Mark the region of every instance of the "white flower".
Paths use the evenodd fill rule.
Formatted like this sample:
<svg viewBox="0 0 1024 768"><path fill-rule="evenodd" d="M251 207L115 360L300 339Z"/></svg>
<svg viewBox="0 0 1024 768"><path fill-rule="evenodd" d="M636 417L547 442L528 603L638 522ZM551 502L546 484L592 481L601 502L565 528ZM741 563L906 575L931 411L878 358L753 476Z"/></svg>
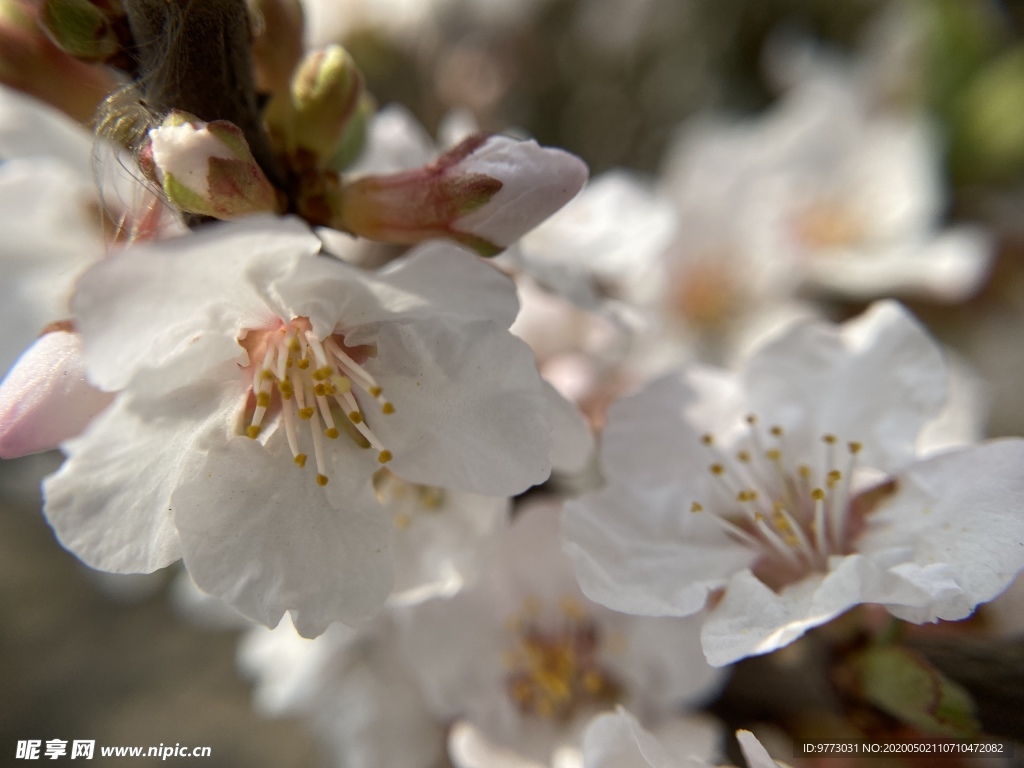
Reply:
<svg viewBox="0 0 1024 768"><path fill-rule="evenodd" d="M977 290L987 275L991 258L991 237L978 226L941 227L945 202L939 145L934 127L923 116L878 108L862 91L850 71L820 62L765 115L745 122L708 121L689 126L669 155L665 182L678 202L682 236L669 260L684 288L688 276L710 284L711 301L696 302L678 289L676 304L689 305L688 314L743 310L744 293L761 298L786 296L802 286L859 299L896 295L922 296L945 301L961 301Z"/></svg>
<svg viewBox="0 0 1024 768"><path fill-rule="evenodd" d="M596 310L602 307L601 295L641 303L651 295L659 281L658 260L676 232L676 217L669 199L653 190L638 177L623 171L611 171L591 180L576 198L523 237L505 257L550 290L563 295L584 309Z"/></svg>
<svg viewBox="0 0 1024 768"><path fill-rule="evenodd" d="M644 391L613 406L604 440L603 467L610 484L598 494L566 505L564 536L585 594L611 608L644 615L687 615L703 608L710 594L724 590L704 624L702 640L708 660L717 666L776 649L859 603L881 603L896 617L915 622L961 619L1002 591L1024 565L1024 485L1018 468L1024 460L1024 440L1004 440L917 458L914 443L923 425L942 408L947 379L938 348L899 304L882 303L839 329L815 323L798 324L754 354L739 374L691 369L655 382Z"/></svg>
<svg viewBox="0 0 1024 768"><path fill-rule="evenodd" d="M451 595L473 582L490 558L497 538L509 521L510 501L506 498L496 498L407 482L385 468L376 473L374 484L378 498L393 521L391 547L395 564L395 577L391 603L410 604L432 597Z"/></svg>
<svg viewBox="0 0 1024 768"><path fill-rule="evenodd" d="M334 759L333 764L350 768L434 768L443 754L445 725L431 716L413 676L398 651L393 623L386 612L369 624L356 630L336 623L314 641L300 637L286 619L276 629L253 628L239 647L239 665L255 682L255 707L262 715L297 717L307 724Z"/></svg>
<svg viewBox="0 0 1024 768"><path fill-rule="evenodd" d="M47 516L64 544L93 567L119 572L151 571L182 557L196 583L251 618L273 626L289 608L301 633L318 634L332 621L360 619L379 608L390 590L389 521L375 500L370 477L383 462L409 481L505 497L544 480L550 471L550 430L544 391L528 348L506 331L516 312L515 292L506 277L460 250L440 244L426 247L374 277L318 253L320 241L299 221L252 218L165 243L122 251L95 266L81 278L73 304L92 381L119 396L82 436L66 443L67 463L45 486Z"/></svg>
<svg viewBox="0 0 1024 768"><path fill-rule="evenodd" d="M618 707L615 713L604 714L594 719L588 727L583 740L583 768L710 768L708 749L702 742L698 724L688 724L689 728L679 728L674 734L654 733L647 730L624 708ZM736 731L736 736L749 768L777 768L778 764L772 760L765 749L749 731Z"/></svg>
<svg viewBox="0 0 1024 768"><path fill-rule="evenodd" d="M585 600L578 590L570 562L559 550L557 509L546 503L521 510L506 533L490 567L473 586L448 599L435 599L402 612L403 645L421 682L429 705L438 718L462 718L501 749L510 750L521 758L547 764L561 747L578 746L579 733L589 717L619 701L628 702L645 720L658 721L678 712L679 707L711 694L719 677L700 658L695 620L634 618L608 611Z"/></svg>

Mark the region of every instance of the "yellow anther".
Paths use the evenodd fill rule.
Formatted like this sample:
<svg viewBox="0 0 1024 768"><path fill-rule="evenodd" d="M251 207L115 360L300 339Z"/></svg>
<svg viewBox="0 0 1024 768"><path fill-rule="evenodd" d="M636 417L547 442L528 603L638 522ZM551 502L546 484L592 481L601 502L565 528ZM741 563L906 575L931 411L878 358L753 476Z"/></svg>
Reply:
<svg viewBox="0 0 1024 768"><path fill-rule="evenodd" d="M260 378L264 380L271 380L276 378L274 373L268 369L263 369L260 374Z"/></svg>
<svg viewBox="0 0 1024 768"><path fill-rule="evenodd" d="M837 439L835 435L830 433L823 435L822 439L826 444L831 445L835 444Z"/></svg>
<svg viewBox="0 0 1024 768"><path fill-rule="evenodd" d="M360 424L363 420L363 415L358 411L352 411L347 414L350 421L355 424Z"/></svg>
<svg viewBox="0 0 1024 768"><path fill-rule="evenodd" d="M766 450L765 454L768 459L772 461L779 461L781 458L781 451L777 449L774 448Z"/></svg>
<svg viewBox="0 0 1024 768"><path fill-rule="evenodd" d="M827 484L830 489L834 488L837 483L842 479L842 473L838 470L831 470L827 476Z"/></svg>
<svg viewBox="0 0 1024 768"><path fill-rule="evenodd" d="M246 435L252 439L256 439L259 435L261 431L261 427L258 425L250 425L246 430Z"/></svg>
<svg viewBox="0 0 1024 768"><path fill-rule="evenodd" d="M294 364L294 359L290 356L289 355L286 359L286 368L292 368Z"/></svg>
<svg viewBox="0 0 1024 768"><path fill-rule="evenodd" d="M755 522L764 522L765 520L764 514L760 512L756 512L754 516Z"/></svg>
<svg viewBox="0 0 1024 768"><path fill-rule="evenodd" d="M703 511L703 506L698 502L694 501L691 505L690 511L693 513L699 513Z"/></svg>
<svg viewBox="0 0 1024 768"><path fill-rule="evenodd" d="M716 463L709 466L709 471L716 476L724 474L725 470L724 466L720 464Z"/></svg>
<svg viewBox="0 0 1024 768"><path fill-rule="evenodd" d="M327 485L329 480L328 477L322 474L317 474L316 479L317 484L322 487Z"/></svg>
<svg viewBox="0 0 1024 768"><path fill-rule="evenodd" d="M305 466L307 459L307 455L302 453L298 453L294 458L294 463L301 468Z"/></svg>
<svg viewBox="0 0 1024 768"><path fill-rule="evenodd" d="M393 459L393 455L389 450L385 449L379 453L378 458L378 463L385 464L389 462Z"/></svg>
<svg viewBox="0 0 1024 768"><path fill-rule="evenodd" d="M271 397L269 392L261 392L257 394L256 402L258 406L264 407L268 407L270 404Z"/></svg>
<svg viewBox="0 0 1024 768"><path fill-rule="evenodd" d="M310 407L307 407L299 409L298 414L300 418L304 420L311 420L314 413L314 408Z"/></svg>
<svg viewBox="0 0 1024 768"><path fill-rule="evenodd" d="M325 366L314 371L313 378L318 381L322 381L327 379L334 373L334 369L329 366Z"/></svg>
<svg viewBox="0 0 1024 768"><path fill-rule="evenodd" d="M848 443L848 448L850 453L855 455L861 451L863 446L860 442L853 441Z"/></svg>
<svg viewBox="0 0 1024 768"><path fill-rule="evenodd" d="M310 360L304 357L297 360L297 368L304 370L308 368L310 364Z"/></svg>
<svg viewBox="0 0 1024 768"><path fill-rule="evenodd" d="M381 408L382 413L389 415L394 413L395 409L394 405L390 402L384 402Z"/></svg>
<svg viewBox="0 0 1024 768"><path fill-rule="evenodd" d="M323 383L319 383L314 386L314 391L315 395L322 397L327 394L327 389Z"/></svg>
<svg viewBox="0 0 1024 768"><path fill-rule="evenodd" d="M737 500L741 502L745 502L754 501L758 498L757 492L752 490L741 490L737 495Z"/></svg>
<svg viewBox="0 0 1024 768"><path fill-rule="evenodd" d="M284 400L290 400L294 395L294 386L290 380L286 379L280 383L278 388Z"/></svg>
<svg viewBox="0 0 1024 768"><path fill-rule="evenodd" d="M297 353L301 351L301 346L297 338L293 338L289 342L288 347L289 351Z"/></svg>
<svg viewBox="0 0 1024 768"><path fill-rule="evenodd" d="M797 470L802 479L809 479L812 473L811 468L807 465L800 465Z"/></svg>
<svg viewBox="0 0 1024 768"><path fill-rule="evenodd" d="M375 398L379 397L382 393L382 388L378 386L372 386L369 390L370 395Z"/></svg>
<svg viewBox="0 0 1024 768"><path fill-rule="evenodd" d="M820 488L814 488L811 492L811 496L815 501L819 501L824 499L826 494L824 490Z"/></svg>
<svg viewBox="0 0 1024 768"><path fill-rule="evenodd" d="M339 435L339 431L336 427L332 427L325 430L324 434L330 439L336 439Z"/></svg>
<svg viewBox="0 0 1024 768"><path fill-rule="evenodd" d="M769 432L772 436L777 438L783 436L783 427L775 425L770 428Z"/></svg>
<svg viewBox="0 0 1024 768"><path fill-rule="evenodd" d="M799 540L797 536L793 533L786 533L784 536L784 541L787 545L795 547L799 544Z"/></svg>
<svg viewBox="0 0 1024 768"><path fill-rule="evenodd" d="M743 463L749 463L751 459L750 455L746 450L742 450L737 453L736 457L739 462Z"/></svg>
<svg viewBox="0 0 1024 768"><path fill-rule="evenodd" d="M701 436L701 441L703 445L709 446L713 444L714 440L713 435L709 434L710 433L706 433Z"/></svg>

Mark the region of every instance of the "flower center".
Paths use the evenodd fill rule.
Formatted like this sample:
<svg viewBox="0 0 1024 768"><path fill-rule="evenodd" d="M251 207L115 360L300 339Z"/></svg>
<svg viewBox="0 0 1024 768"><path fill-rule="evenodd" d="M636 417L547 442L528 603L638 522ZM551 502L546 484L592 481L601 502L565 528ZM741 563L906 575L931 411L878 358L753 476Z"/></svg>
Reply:
<svg viewBox="0 0 1024 768"><path fill-rule="evenodd" d="M507 669L506 685L509 696L522 714L563 721L568 720L585 707L607 708L621 697L622 687L601 664L599 652L601 648L601 632L597 624L575 598L562 598L561 615L555 626L542 626L538 620L540 606L537 600L527 600L521 613L509 618L508 628L516 637L515 644L506 650L503 660Z"/></svg>
<svg viewBox="0 0 1024 768"><path fill-rule="evenodd" d="M304 467L308 458L299 448L299 431L304 428L310 433L317 469L316 482L322 486L328 483L323 439L335 440L343 433L361 447L376 449L380 464L387 463L393 457L366 423L364 413L353 392L354 387L364 392L380 404L382 414L394 414L394 406L383 397L382 388L357 360L373 356L373 347L348 348L344 342L344 336L338 332L320 340L313 334L308 318L297 318L277 329L243 333L240 342L249 353L250 361L261 360L260 364L251 364L253 375L251 394L255 405L245 434L254 440L258 437L268 413L280 412L289 446L297 466Z"/></svg>
<svg viewBox="0 0 1024 768"><path fill-rule="evenodd" d="M706 514L732 538L762 555L754 571L771 585L782 586L814 570L825 571L829 555L847 553L851 536L851 481L863 445L855 441L848 442L843 451L835 434L822 435L823 456L818 469L787 460L786 435L780 426L772 426L764 435L754 414L746 418L749 433L745 448L730 453L718 447L712 434L704 434L701 439L712 460L708 470L714 479L712 499L692 502L691 513Z"/></svg>
<svg viewBox="0 0 1024 768"><path fill-rule="evenodd" d="M797 239L809 249L820 250L853 246L860 242L864 235L862 222L844 205L834 202L819 202L812 205L796 218L794 225Z"/></svg>

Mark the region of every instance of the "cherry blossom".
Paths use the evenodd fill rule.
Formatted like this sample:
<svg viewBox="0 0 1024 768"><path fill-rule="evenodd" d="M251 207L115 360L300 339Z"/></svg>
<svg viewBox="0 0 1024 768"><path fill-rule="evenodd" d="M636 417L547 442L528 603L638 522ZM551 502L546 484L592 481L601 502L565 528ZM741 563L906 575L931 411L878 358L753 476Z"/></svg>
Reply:
<svg viewBox="0 0 1024 768"><path fill-rule="evenodd" d="M315 636L334 620L357 620L376 611L391 591L390 519L380 511L371 482L374 471L385 464L407 481L505 497L544 480L550 471L551 429L546 397L529 349L506 331L517 310L513 286L501 273L452 246L433 243L374 276L318 254L320 242L302 223L290 219L250 218L168 242L125 250L92 267L80 280L73 304L90 377L102 390L120 392L114 403L80 436L64 445L69 460L45 485L46 514L62 542L94 568L119 572L147 572L182 558L199 587L222 598L246 616L273 626L289 608L302 633Z"/></svg>
<svg viewBox="0 0 1024 768"><path fill-rule="evenodd" d="M602 491L566 505L564 537L586 595L612 608L642 615L688 615L712 604L701 635L706 656L716 666L779 648L858 603L881 603L896 617L915 622L961 619L1002 591L1024 565L1024 487L1016 468L1024 458L1024 440L1009 439L919 456L914 444L922 427L941 410L946 394L946 374L939 349L900 304L880 303L839 329L822 323L799 323L752 354L739 373L689 367L612 406L604 439L603 466L609 484Z"/></svg>
<svg viewBox="0 0 1024 768"><path fill-rule="evenodd" d="M558 549L558 508L540 503L521 510L503 538L489 570L473 585L450 598L425 601L399 614L404 646L433 713L440 718L458 718L481 737L465 737L487 754L492 747L517 756L518 765L547 764L561 748L578 748L581 730L591 716L623 700L648 722L657 723L674 715L682 705L699 701L713 691L720 678L699 656L696 620L635 618L608 611L586 600L578 590L569 560ZM474 762L464 756L459 763Z"/></svg>

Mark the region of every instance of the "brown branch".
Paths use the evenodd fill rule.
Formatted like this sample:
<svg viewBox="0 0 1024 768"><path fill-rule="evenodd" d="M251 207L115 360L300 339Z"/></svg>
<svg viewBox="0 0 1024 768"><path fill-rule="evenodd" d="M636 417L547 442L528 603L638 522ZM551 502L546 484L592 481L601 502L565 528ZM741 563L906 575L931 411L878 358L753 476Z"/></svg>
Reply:
<svg viewBox="0 0 1024 768"><path fill-rule="evenodd" d="M173 109L188 111L205 121L227 119L241 128L254 156L273 184L284 187L284 175L263 128L256 92L250 51L251 35L246 0L124 0L135 45L134 56L139 66L139 82L148 108L161 116Z"/></svg>

